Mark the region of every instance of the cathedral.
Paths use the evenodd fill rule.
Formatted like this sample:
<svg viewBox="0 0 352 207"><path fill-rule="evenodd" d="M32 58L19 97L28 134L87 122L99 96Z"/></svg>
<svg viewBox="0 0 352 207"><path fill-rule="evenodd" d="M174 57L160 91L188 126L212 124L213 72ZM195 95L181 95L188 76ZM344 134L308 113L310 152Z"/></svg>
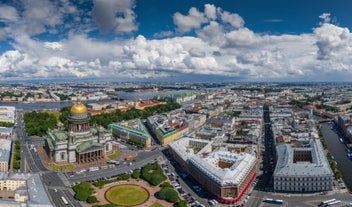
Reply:
<svg viewBox="0 0 352 207"><path fill-rule="evenodd" d="M106 154L110 154L114 151L113 144L112 133L102 127L93 127L89 125L90 116L85 105L81 103L77 103L72 106L68 120L68 131L63 131L60 126L56 129L52 130L48 130L45 140L45 150L51 160L58 163L79 163L77 164L92 162L104 159Z"/></svg>

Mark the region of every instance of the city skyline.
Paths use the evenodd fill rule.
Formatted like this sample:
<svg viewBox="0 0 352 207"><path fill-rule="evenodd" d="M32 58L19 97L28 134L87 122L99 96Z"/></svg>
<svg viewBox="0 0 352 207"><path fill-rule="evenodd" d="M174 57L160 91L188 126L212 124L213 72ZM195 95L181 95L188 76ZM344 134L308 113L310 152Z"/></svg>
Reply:
<svg viewBox="0 0 352 207"><path fill-rule="evenodd" d="M244 2L238 1L203 1L171 2L160 0L108 0L80 1L18 0L16 1L1 1L0 6L0 77L4 80L39 80L44 79L67 80L91 79L125 81L145 81L149 80L162 81L279 81L288 82L292 81L305 82L330 81L334 82L347 81L352 73L352 36L350 31L352 24L349 18L349 9L352 3L346 0L335 2L314 0L308 4L302 0L284 3L276 0L263 1L253 0Z"/></svg>

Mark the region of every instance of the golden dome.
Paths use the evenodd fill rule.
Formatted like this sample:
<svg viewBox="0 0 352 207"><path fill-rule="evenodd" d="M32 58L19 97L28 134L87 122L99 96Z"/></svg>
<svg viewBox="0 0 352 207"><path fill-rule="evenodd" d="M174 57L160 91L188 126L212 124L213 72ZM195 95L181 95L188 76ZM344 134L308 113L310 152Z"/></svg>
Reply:
<svg viewBox="0 0 352 207"><path fill-rule="evenodd" d="M87 113L87 109L85 105L81 103L77 103L73 105L71 109L71 113L78 114L83 114Z"/></svg>

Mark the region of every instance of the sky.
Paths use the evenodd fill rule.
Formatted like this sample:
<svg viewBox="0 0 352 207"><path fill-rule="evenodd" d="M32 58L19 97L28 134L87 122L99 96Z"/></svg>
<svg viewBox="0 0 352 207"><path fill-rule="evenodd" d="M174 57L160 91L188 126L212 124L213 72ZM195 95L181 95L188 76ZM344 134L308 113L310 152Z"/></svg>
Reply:
<svg viewBox="0 0 352 207"><path fill-rule="evenodd" d="M90 0L0 0L0 80L45 80L94 79L114 81L152 80L161 81L246 81L319 82L323 81L340 82L350 82L352 75L352 35L350 31L352 27L352 0L299 0L293 1L271 0L216 0L212 1L194 0Z"/></svg>

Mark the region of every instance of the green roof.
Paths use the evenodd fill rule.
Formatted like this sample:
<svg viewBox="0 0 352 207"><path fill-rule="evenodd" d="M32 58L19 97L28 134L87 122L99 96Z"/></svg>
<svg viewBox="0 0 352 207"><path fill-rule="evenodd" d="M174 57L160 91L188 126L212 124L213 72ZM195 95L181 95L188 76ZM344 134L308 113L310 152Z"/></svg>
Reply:
<svg viewBox="0 0 352 207"><path fill-rule="evenodd" d="M50 130L48 133L48 136L57 141L63 141L67 140L68 136L67 137L67 132L65 131Z"/></svg>
<svg viewBox="0 0 352 207"><path fill-rule="evenodd" d="M144 138L145 139L150 139L151 137L151 136L148 131L144 125L140 120L141 119L137 119L138 123L139 127L140 125L141 130L131 129L133 128L127 127L126 126L116 123L110 124L109 127L115 129L124 130L137 135Z"/></svg>
<svg viewBox="0 0 352 207"><path fill-rule="evenodd" d="M56 136L55 137L61 141L67 140L68 136L67 137L67 132L63 131L60 131L52 133Z"/></svg>
<svg viewBox="0 0 352 207"><path fill-rule="evenodd" d="M84 142L78 146L77 145L76 151L79 153L86 151L94 150L96 149L103 148L103 145L99 143L91 141L87 141L85 142Z"/></svg>
<svg viewBox="0 0 352 207"><path fill-rule="evenodd" d="M51 151L54 150L54 145L53 147L52 139L48 137L45 139L49 147L49 148Z"/></svg>

